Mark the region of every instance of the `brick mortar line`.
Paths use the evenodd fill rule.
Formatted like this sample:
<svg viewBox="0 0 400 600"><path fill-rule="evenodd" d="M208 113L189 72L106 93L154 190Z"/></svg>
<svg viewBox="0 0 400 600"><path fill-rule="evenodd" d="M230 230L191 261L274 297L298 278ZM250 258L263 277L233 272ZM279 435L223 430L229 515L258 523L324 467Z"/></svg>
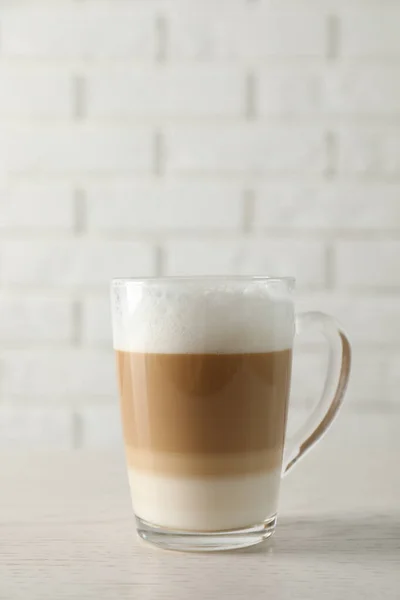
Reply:
<svg viewBox="0 0 400 600"><path fill-rule="evenodd" d="M242 222L243 224L243 233L248 235L253 233L254 229L256 212L255 209L256 208L255 203L256 199L254 190L249 188L244 190L242 202L243 208Z"/></svg>
<svg viewBox="0 0 400 600"><path fill-rule="evenodd" d="M244 238L248 241L265 241L266 236L275 241L309 241L312 235L312 241L343 241L387 243L400 242L400 229L394 230L377 229L373 230L351 230L323 227L314 229L310 228L259 226L254 225L254 216L251 211L251 221L252 227L249 231L247 223L236 228L225 229L211 228L195 229L190 227L179 230L160 229L155 231L117 230L119 229L105 231L97 230L92 230L78 239L81 243L102 243L107 244L120 243L142 243L152 246L156 246L160 243L175 241L209 241L232 242L243 240L243 232L252 234ZM60 238L58 233L47 236L40 232L27 237L24 231L8 233L2 230L2 239L5 243L10 242L16 242L30 244L55 244L68 242L72 244L78 241L76 234L72 231ZM248 214L245 219L249 219Z"/></svg>
<svg viewBox="0 0 400 600"><path fill-rule="evenodd" d="M339 17L335 14L330 14L327 18L326 29L327 27L327 33L326 37L327 43L326 52L326 56L329 61L337 60L340 56L341 36L341 23Z"/></svg>
<svg viewBox="0 0 400 600"><path fill-rule="evenodd" d="M365 8L365 5L374 7L381 8L382 4L386 6L397 6L398 0L326 0L326 6L333 6L342 5L347 8L349 4L355 7L359 6L361 10ZM321 0L302 0L298 2L295 0L281 0L280 4L282 4L287 7L298 8L299 4L303 8L321 6ZM30 6L33 4L37 6L43 6L54 7L54 0L19 0L20 5ZM77 3L83 3L90 2L90 0L72 0L72 4ZM260 0L245 0L245 3L256 4L260 2ZM67 6L71 4L71 0L66 0L62 3Z"/></svg>
<svg viewBox="0 0 400 600"><path fill-rule="evenodd" d="M378 285L359 284L355 285L347 284L337 284L336 288L328 289L324 284L302 284L301 278L298 282L298 291L302 293L315 293L334 292L339 296L343 295L353 297L367 296L370 298L398 297L400 293L400 284L396 285ZM69 300L79 292L88 297L101 297L107 286L107 282L95 286L86 287L82 286L65 286L62 290L65 295L61 297L59 287L55 288L48 285L40 287L28 284L8 286L8 289L12 292L14 299L20 294L22 299L26 293L34 294L38 294L42 297L46 294L47 298ZM82 346L73 345L69 346L69 342L61 342L57 344L53 344L53 348L64 349L67 347L72 347L77 350L82 348ZM42 342L38 342L38 347L44 346Z"/></svg>
<svg viewBox="0 0 400 600"><path fill-rule="evenodd" d="M75 235L81 237L87 230L87 215L86 196L85 191L83 187L77 187L74 191L74 218L75 216L74 231Z"/></svg>
<svg viewBox="0 0 400 600"><path fill-rule="evenodd" d="M328 131L326 134L325 144L326 142L327 163L327 167L325 173L326 179L330 180L337 177L338 169L339 156L338 147L338 141L337 136L333 131Z"/></svg>
<svg viewBox="0 0 400 600"><path fill-rule="evenodd" d="M247 121L253 121L258 118L257 101L258 96L257 91L257 79L252 71L247 73L245 80L245 103L244 107L245 111L245 117Z"/></svg>
<svg viewBox="0 0 400 600"><path fill-rule="evenodd" d="M343 290L336 287L333 297L348 298L353 298L357 299L364 298L370 299L375 298L375 294L373 293L369 296L365 296L365 291ZM94 293L93 292L87 293L82 293L81 296L82 303L86 302L102 300L108 302L109 301L108 290L101 289ZM71 303L75 300L73 294L69 297L64 295L61 299ZM382 300L382 294L378 293L377 292L376 297ZM29 303L29 299L24 298L23 292L20 297L23 298ZM325 290L329 295L331 298L331 290ZM12 299L19 296L19 294L13 294ZM320 295L322 291L317 291L316 294ZM386 299L393 297L389 294ZM398 343L400 349L400 339ZM46 295L45 299L48 299Z"/></svg>
<svg viewBox="0 0 400 600"><path fill-rule="evenodd" d="M153 135L153 176L157 179L163 176L166 170L166 161L165 142L165 138L164 134L161 130L157 130Z"/></svg>
<svg viewBox="0 0 400 600"><path fill-rule="evenodd" d="M82 417L75 409L71 415L72 419L72 446L74 450L78 450L82 448L84 440L84 426L83 422Z"/></svg>
<svg viewBox="0 0 400 600"><path fill-rule="evenodd" d="M80 185L76 188L85 192L86 188L103 184L112 186L123 183L134 188L138 186L165 186L169 189L174 186L184 185L195 186L199 183L217 187L221 186L235 189L248 187L249 182L261 188L299 186L328 189L337 188L349 188L361 191L372 184L377 189L397 190L400 186L400 169L399 174L387 177L380 177L370 174L339 172L333 181L327 181L324 173L297 173L285 171L270 172L266 174L242 173L238 175L234 172L186 173L182 172L178 174L170 172L161 181L151 173L114 172L106 173L72 173L68 175L49 173L42 175L13 173L7 175L7 185L8 189L18 188L19 185L36 187L41 186L68 188L73 187L74 181L79 178ZM44 232L47 227L42 227ZM13 226L7 229L13 230Z"/></svg>
<svg viewBox="0 0 400 600"><path fill-rule="evenodd" d="M329 292L336 288L336 267L335 252L333 244L329 243L326 248L325 261L326 284L326 288Z"/></svg>
<svg viewBox="0 0 400 600"><path fill-rule="evenodd" d="M75 300L72 305L72 326L73 330L72 345L74 347L81 347L82 343L83 323L84 319L82 302L79 300Z"/></svg>
<svg viewBox="0 0 400 600"><path fill-rule="evenodd" d="M52 342L41 342L39 341L35 343L28 339L27 341L12 344L5 342L0 344L0 352L21 353L28 353L32 352L45 353L50 353L62 354L64 351L66 354L76 350L77 352L91 350L98 352L109 349L111 347L106 343L102 344L97 342L93 343L86 342L82 345L78 347L71 341L60 342L59 344Z"/></svg>
<svg viewBox="0 0 400 600"><path fill-rule="evenodd" d="M76 69L92 69L120 67L142 68L151 67L155 69L160 66L160 61L155 58L141 59L129 56L123 57L89 57L73 58L66 56L54 57L53 55L32 57L9 54L3 54L1 63L6 67L26 68L31 67L59 67L69 71ZM278 56L274 55L249 58L243 56L236 59L224 59L216 58L210 62L200 62L193 59L175 58L164 62L168 67L175 68L200 69L206 66L217 69L230 69L235 66L239 71L245 68L275 68L282 66L283 68L305 66L323 69L327 64L327 49L320 56L287 55ZM378 53L374 54L356 56L343 54L337 57L335 65L346 67L355 66L399 66L400 58L397 54L385 55ZM88 0L78 0L84 2Z"/></svg>
<svg viewBox="0 0 400 600"><path fill-rule="evenodd" d="M39 358L50 353L51 353L53 358L59 358L80 355L90 355L95 354L99 357L106 358L113 355L113 349L111 343L107 345L103 343L86 343L81 347L77 347L73 345L61 347L50 343L47 346L30 344L23 346L10 348L6 347L2 348L2 352L8 355L23 354L30 356L33 349L38 352ZM63 394L61 391L57 396L64 396L70 394ZM99 396L99 394L93 393L92 396ZM110 318L110 326L111 324L111 316Z"/></svg>
<svg viewBox="0 0 400 600"><path fill-rule="evenodd" d="M308 173L284 170L276 171L267 171L263 173L239 173L232 171L207 172L203 171L175 172L167 172L164 180L166 184L177 183L195 184L200 182L230 185L234 184L246 186L250 182L262 186L290 184L299 185L321 185L364 186L372 184L382 186L394 187L400 185L400 168L399 173L392 175L367 174L352 172L338 171L334 182L328 181L323 170L313 173ZM128 181L132 183L147 184L156 183L160 180L154 177L154 173L142 171L141 172L123 171L98 172L48 173L38 175L30 173L8 173L7 179L10 185L27 184L37 184L62 185L69 184L77 178L89 186L103 183L108 184L121 181Z"/></svg>
<svg viewBox="0 0 400 600"><path fill-rule="evenodd" d="M69 119L48 118L44 119L27 117L9 118L4 114L0 116L0 125L5 128L5 133L13 134L13 127L18 131L22 127L26 135L36 134L39 130L43 132L52 134L59 129L66 132L68 128L77 129L110 132L121 130L137 131L150 134L154 127L159 126L161 120L166 135L172 135L167 129L175 130L192 129L196 132L204 128L210 131L212 135L229 130L239 128L247 129L268 128L295 132L300 129L312 132L322 132L328 128L334 129L336 133L341 133L345 127L349 127L349 133L362 134L371 129L376 129L384 135L393 136L393 128L400 129L400 114L386 115L349 115L342 114L330 115L256 115L249 113L246 100L245 109L246 115L234 117L230 116L210 117L183 117L177 118L165 117L155 115L149 116L144 115L106 118L77 117L73 116ZM69 171L60 170L55 174L68 175Z"/></svg>
<svg viewBox="0 0 400 600"><path fill-rule="evenodd" d="M73 78L73 109L72 120L79 122L84 120L86 116L86 90L87 82L84 76L78 75Z"/></svg>
<svg viewBox="0 0 400 600"><path fill-rule="evenodd" d="M399 66L400 58L395 56L381 57L357 58L336 56L334 52L330 51L325 58L317 63L311 60L303 61L307 64L299 65L299 62L280 61L270 62L264 60L259 63L255 60L244 62L221 62L213 61L209 63L193 62L184 63L177 61L164 62L160 60L152 63L138 63L117 59L107 61L86 61L78 64L72 61L68 65L64 59L55 59L51 61L43 59L25 61L21 58L15 59L8 56L2 57L1 64L7 75L17 75L23 78L27 73L31 79L32 75L40 76L44 79L51 80L60 76L66 77L75 74L75 78L81 78L85 80L87 76L98 75L105 75L116 70L132 72L132 74L146 78L170 72L181 75L197 73L202 76L206 73L213 75L229 75L234 77L239 76L244 72L256 72L266 77L270 76L283 75L288 77L296 75L300 65L300 73L307 75L313 74L323 79L332 71L336 75L346 74L350 71L356 71L361 65L363 70L394 70Z"/></svg>
<svg viewBox="0 0 400 600"><path fill-rule="evenodd" d="M50 298L52 293L56 293L58 298L60 294L60 286L54 287L50 285L45 285L41 287L29 284L17 284L7 287L15 293L33 293L48 294ZM107 287L109 281L106 281L101 284L89 286L75 285L64 286L62 290L67 296L79 293L90 295L101 294ZM394 291L396 294L400 292L400 284L396 287L383 287L379 290L375 287L368 287L358 286L354 288L350 288L345 286L336 289L339 291L345 291L351 289L359 290L360 292L365 291L380 293L388 293ZM309 291L326 291L326 287L324 285L316 284L301 284L300 280L299 289L304 292Z"/></svg>
<svg viewBox="0 0 400 600"><path fill-rule="evenodd" d="M156 45L155 59L158 64L165 64L168 58L168 25L166 17L163 15L158 15L155 19L154 25L155 29Z"/></svg>

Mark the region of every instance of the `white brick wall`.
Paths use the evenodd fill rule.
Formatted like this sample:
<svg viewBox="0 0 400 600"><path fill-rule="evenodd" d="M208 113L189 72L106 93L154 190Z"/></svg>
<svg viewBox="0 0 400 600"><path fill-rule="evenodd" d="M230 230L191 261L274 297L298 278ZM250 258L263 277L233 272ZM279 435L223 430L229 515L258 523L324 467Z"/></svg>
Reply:
<svg viewBox="0 0 400 600"><path fill-rule="evenodd" d="M340 183L331 181L324 183L297 183L295 187L293 183L263 184L255 186L256 205L254 222L257 229L271 230L281 228L290 228L297 231L316 228L323 231L340 229L344 232L349 230L365 232L379 229L400 231L400 187L397 183L365 182Z"/></svg>
<svg viewBox="0 0 400 600"><path fill-rule="evenodd" d="M336 275L339 285L353 288L361 287L367 288L400 289L400 241L373 241L342 241L337 244L335 260Z"/></svg>
<svg viewBox="0 0 400 600"><path fill-rule="evenodd" d="M2 267L0 274L0 282L6 285L38 286L81 286L82 288L94 286L104 287L113 276L140 276L153 275L155 267L155 254L152 245L142 242L76 241L72 240L64 241L7 241L0 244L0 252Z"/></svg>
<svg viewBox="0 0 400 600"><path fill-rule="evenodd" d="M298 8L295 2L282 3L282 7L277 3L272 11L270 2L259 1L247 4L237 0L220 0L217 4L211 0L198 1L194 0L172 0L166 8L167 17L170 27L170 53L172 58L178 60L238 61L251 59L260 60L271 57L320 57L324 55L326 44L326 23L324 10L314 10L312 6Z"/></svg>
<svg viewBox="0 0 400 600"><path fill-rule="evenodd" d="M359 64L356 69L352 64L331 64L322 66L310 64L269 66L257 69L259 92L259 113L264 116L353 116L397 116L400 111L400 83L398 75L398 65Z"/></svg>
<svg viewBox="0 0 400 600"><path fill-rule="evenodd" d="M239 185L222 182L195 182L177 181L168 183L157 181L149 183L126 182L89 184L86 189L88 217L87 222L89 231L100 231L112 233L151 231L163 232L184 231L210 231L214 230L237 231L241 229L243 194Z"/></svg>
<svg viewBox="0 0 400 600"><path fill-rule="evenodd" d="M326 251L324 244L317 242L282 240L273 241L236 239L231 241L216 242L206 241L174 241L166 244L166 275L202 275L206 274L217 275L222 273L231 274L240 274L269 273L280 277L291 272L298 280L300 285L315 288L323 287L325 283L325 273Z"/></svg>
<svg viewBox="0 0 400 600"><path fill-rule="evenodd" d="M112 344L112 335L110 305L108 295L103 293L101 296L88 296L83 300L82 313L82 339L84 344L90 346L104 346L110 348Z"/></svg>
<svg viewBox="0 0 400 600"><path fill-rule="evenodd" d="M398 323L400 323L400 304L396 295L375 294L371 291L355 295L349 292L334 293L326 292L311 295L301 291L297 295L298 310L302 311L309 310L313 305L326 312L335 316L337 320L341 323L351 338L352 342L360 348L364 346L377 347L385 344L389 347L398 343Z"/></svg>
<svg viewBox="0 0 400 600"><path fill-rule="evenodd" d="M0 446L71 448L115 445L120 440L107 282L114 276L197 273L270 273L295 275L298 280L298 310L321 309L337 315L354 342L354 370L348 398L350 411L399 411L400 323L400 5L394 0L135 0L20 0L0 3ZM319 339L305 335L296 346L292 400L298 407L312 404L322 385L325 358Z"/></svg>
<svg viewBox="0 0 400 600"><path fill-rule="evenodd" d="M398 33L398 27L400 20L400 8L397 2L381 3L376 2L371 6L363 6L352 9L350 5L343 13L341 21L342 27L342 46L341 51L344 57L357 58L367 58L373 60L377 58L400 58L400 41Z"/></svg>
<svg viewBox="0 0 400 600"><path fill-rule="evenodd" d="M338 133L338 170L343 176L348 175L387 179L396 178L400 173L400 128L396 122L391 125L362 125L355 127L342 127Z"/></svg>
<svg viewBox="0 0 400 600"><path fill-rule="evenodd" d="M245 83L243 71L235 67L163 67L155 67L100 69L89 73L87 79L87 111L89 117L100 118L152 117L158 119L176 118L239 117L244 112L245 102ZM209 90L206 95L203 90Z"/></svg>
<svg viewBox="0 0 400 600"><path fill-rule="evenodd" d="M1 363L3 372L0 387L1 392L6 396L14 397L19 396L29 397L33 400L45 402L47 397L51 398L58 395L69 396L72 402L76 396L80 397L84 395L109 396L115 394L114 373L114 364L112 352L85 350L65 349L49 350L11 350L2 352Z"/></svg>
<svg viewBox="0 0 400 600"><path fill-rule="evenodd" d="M13 232L35 233L54 232L73 233L75 225L74 187L68 183L54 183L18 182L2 189L0 199L0 230L4 237Z"/></svg>
<svg viewBox="0 0 400 600"><path fill-rule="evenodd" d="M83 125L71 124L53 125L5 126L0 129L0 153L5 167L10 175L44 175L102 172L107 173L141 171L150 171L152 167L152 133L150 128L141 126L129 127L125 126L91 123Z"/></svg>
<svg viewBox="0 0 400 600"><path fill-rule="evenodd" d="M24 296L17 294L0 295L0 338L3 345L21 345L49 343L73 343L74 333L74 324L73 320L74 304L68 298L52 298L28 294Z"/></svg>
<svg viewBox="0 0 400 600"><path fill-rule="evenodd" d="M122 433L119 412L116 402L115 405L109 406L89 405L83 406L79 409L78 416L82 425L83 433L82 439L78 440L78 447L89 448L95 447L114 448L122 444Z"/></svg>
<svg viewBox="0 0 400 600"><path fill-rule="evenodd" d="M57 409L49 408L41 409L26 407L13 408L3 407L0 413L0 449L26 449L37 448L51 450L71 448L71 440L74 434L73 419L71 411L66 409Z"/></svg>
<svg viewBox="0 0 400 600"><path fill-rule="evenodd" d="M262 175L284 173L321 173L327 168L327 151L324 131L321 127L312 125L268 125L256 123L226 125L218 123L217 125L179 125L168 127L166 133L167 140L166 147L166 170L175 173L237 174L248 175Z"/></svg>
<svg viewBox="0 0 400 600"><path fill-rule="evenodd" d="M0 112L2 117L20 119L67 119L71 117L73 112L73 80L70 72L56 67L13 67L0 67Z"/></svg>
<svg viewBox="0 0 400 600"><path fill-rule="evenodd" d="M39 0L15 2L15 6L4 6L2 17L3 28L2 45L5 57L48 59L93 59L126 58L148 59L154 57L156 45L154 20L155 12L151 2L144 0L135 0L134 4L110 0L91 1L80 4L72 0L53 3L44 3Z"/></svg>

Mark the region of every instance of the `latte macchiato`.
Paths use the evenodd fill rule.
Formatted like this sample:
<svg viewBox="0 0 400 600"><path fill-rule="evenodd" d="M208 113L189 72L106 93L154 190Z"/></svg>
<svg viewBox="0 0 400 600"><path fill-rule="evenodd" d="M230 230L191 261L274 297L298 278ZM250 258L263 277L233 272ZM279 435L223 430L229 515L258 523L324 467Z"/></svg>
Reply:
<svg viewBox="0 0 400 600"><path fill-rule="evenodd" d="M276 528L279 490L282 477L306 454L327 431L341 406L350 374L351 350L346 334L333 318L320 312L295 313L292 295L295 280L290 277L205 276L139 279L114 279L111 287L113 332L120 391L123 430L130 487L138 534L141 539L170 550L214 551L240 548L259 543L271 536ZM330 356L322 393L312 413L300 429L285 440L294 331L314 330L325 336Z"/></svg>
<svg viewBox="0 0 400 600"><path fill-rule="evenodd" d="M291 366L291 352L294 329L293 304L283 296L264 286L238 287L221 286L214 290L198 290L196 285L181 287L177 284L173 289L163 290L156 288L142 296L140 290L131 290L129 299L121 295L114 303L114 345L117 357L123 429L130 483L135 513L143 520L154 525L182 531L221 531L250 526L276 515L287 414ZM126 312L127 301L133 309Z"/></svg>

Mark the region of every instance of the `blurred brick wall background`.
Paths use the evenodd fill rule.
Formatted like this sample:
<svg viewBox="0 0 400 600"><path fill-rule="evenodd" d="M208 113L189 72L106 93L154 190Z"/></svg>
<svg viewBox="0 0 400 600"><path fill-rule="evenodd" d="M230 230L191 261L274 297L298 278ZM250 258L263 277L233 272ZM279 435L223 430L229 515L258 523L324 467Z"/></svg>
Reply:
<svg viewBox="0 0 400 600"><path fill-rule="evenodd" d="M270 273L297 276L299 309L321 308L337 315L347 329L356 347L348 410L392 412L399 409L400 347L400 1L379 0L0 0L0 446L43 446L73 448L111 445L120 439L108 307L108 281L113 276L206 273ZM318 343L304 340L296 358L295 403L307 405L315 394L323 361Z"/></svg>

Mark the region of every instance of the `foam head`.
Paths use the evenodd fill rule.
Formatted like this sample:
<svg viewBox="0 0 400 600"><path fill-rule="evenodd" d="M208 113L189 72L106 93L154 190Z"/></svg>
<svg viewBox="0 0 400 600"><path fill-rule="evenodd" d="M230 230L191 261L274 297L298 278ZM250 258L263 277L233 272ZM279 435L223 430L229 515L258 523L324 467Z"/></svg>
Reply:
<svg viewBox="0 0 400 600"><path fill-rule="evenodd" d="M294 334L294 307L288 292L274 289L262 282L238 286L226 284L213 285L178 283L167 285L153 283L146 285L117 284L112 287L112 303L114 348L121 351L147 353L237 353L268 352L292 348Z"/></svg>

